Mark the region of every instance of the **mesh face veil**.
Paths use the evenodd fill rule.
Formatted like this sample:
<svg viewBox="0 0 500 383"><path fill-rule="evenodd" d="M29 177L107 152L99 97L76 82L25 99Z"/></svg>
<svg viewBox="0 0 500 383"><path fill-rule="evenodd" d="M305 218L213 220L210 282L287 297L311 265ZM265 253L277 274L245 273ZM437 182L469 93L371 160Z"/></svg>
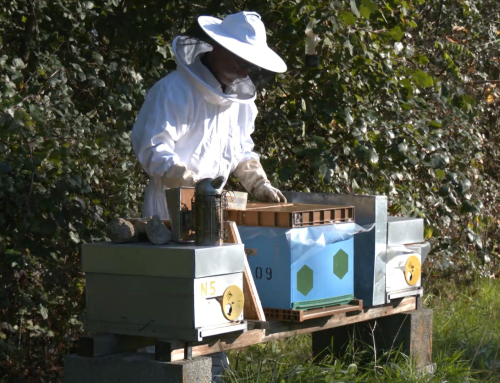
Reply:
<svg viewBox="0 0 500 383"><path fill-rule="evenodd" d="M237 58L234 61L235 67L248 69L248 77L236 80L230 85L225 87L224 93L231 94L235 92L235 87L239 86L245 89L244 93L254 93L273 81L275 78L275 73L262 68L246 61L234 55L232 55ZM186 32L182 35L183 37L182 41L178 41L178 45L191 46L190 50L196 51L198 47L203 47L208 52L212 50L213 46L217 43L204 32L197 22L194 22Z"/></svg>

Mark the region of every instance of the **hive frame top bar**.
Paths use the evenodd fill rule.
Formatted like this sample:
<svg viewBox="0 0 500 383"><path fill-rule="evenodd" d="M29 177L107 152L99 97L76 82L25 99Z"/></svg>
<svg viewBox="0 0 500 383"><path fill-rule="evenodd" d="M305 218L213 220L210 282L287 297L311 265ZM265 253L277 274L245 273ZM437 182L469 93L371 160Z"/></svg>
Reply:
<svg viewBox="0 0 500 383"><path fill-rule="evenodd" d="M341 223L354 222L354 206L336 206L330 205L285 203L281 204L249 203L246 210L228 210L228 220L233 221L242 226L258 226L271 227L292 228L323 225L335 223Z"/></svg>

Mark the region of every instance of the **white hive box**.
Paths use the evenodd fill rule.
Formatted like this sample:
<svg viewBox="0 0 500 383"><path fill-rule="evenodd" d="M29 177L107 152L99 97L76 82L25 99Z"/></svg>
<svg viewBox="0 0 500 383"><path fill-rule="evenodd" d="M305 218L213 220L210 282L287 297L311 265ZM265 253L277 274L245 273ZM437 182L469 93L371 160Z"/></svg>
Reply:
<svg viewBox="0 0 500 383"><path fill-rule="evenodd" d="M421 284L421 265L430 247L428 243L424 241L424 224L423 219L419 218L405 217L397 217L387 216L387 251L386 274L386 287L387 301L389 301L407 296L422 295L423 291Z"/></svg>
<svg viewBox="0 0 500 383"><path fill-rule="evenodd" d="M86 314L84 325L86 331L105 333L125 334L159 338L199 341L204 337L234 331L247 330L242 314L232 320L227 320L222 308L222 297L228 286L234 286L243 291L244 251L243 245L233 244L209 247L176 244L154 245L149 243L119 244L104 242L82 245L82 265L86 280Z"/></svg>

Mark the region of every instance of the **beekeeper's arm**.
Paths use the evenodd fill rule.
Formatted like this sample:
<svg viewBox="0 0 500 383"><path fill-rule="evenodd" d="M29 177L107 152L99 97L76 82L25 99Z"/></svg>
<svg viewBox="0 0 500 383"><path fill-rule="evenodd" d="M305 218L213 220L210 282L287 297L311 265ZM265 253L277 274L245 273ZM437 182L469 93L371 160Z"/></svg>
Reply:
<svg viewBox="0 0 500 383"><path fill-rule="evenodd" d="M253 123L252 126L246 131L242 140L243 154L243 158L242 158L234 171L234 174L242 184L247 191L260 201L271 202L286 202L286 199L282 193L276 188L271 185L256 153L252 151L254 146L253 140L251 138L251 134L254 130Z"/></svg>
<svg viewBox="0 0 500 383"><path fill-rule="evenodd" d="M192 111L192 101L190 92L184 87L177 87L173 84L169 84L168 89L165 82L159 82L148 93L135 124L131 135L133 148L142 167L151 177L161 177L166 188L173 188L183 186L192 186L198 181L195 173L187 169L175 152L175 143L181 136L187 132Z"/></svg>

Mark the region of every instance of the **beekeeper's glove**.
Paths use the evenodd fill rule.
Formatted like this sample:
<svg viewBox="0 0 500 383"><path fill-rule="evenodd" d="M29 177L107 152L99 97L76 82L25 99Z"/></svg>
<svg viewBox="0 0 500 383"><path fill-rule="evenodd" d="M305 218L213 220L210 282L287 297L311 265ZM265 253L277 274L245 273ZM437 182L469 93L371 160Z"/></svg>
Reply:
<svg viewBox="0 0 500 383"><path fill-rule="evenodd" d="M175 188L179 187L186 186L190 187L195 185L198 180L197 175L193 172L187 169L185 165L181 164L174 165L168 170L163 178L163 183L166 188Z"/></svg>
<svg viewBox="0 0 500 383"><path fill-rule="evenodd" d="M264 170L258 160L252 159L241 162L234 171L235 175L250 194L254 195L257 200L268 202L286 202L286 198L284 196L278 189L273 187L268 180Z"/></svg>
<svg viewBox="0 0 500 383"><path fill-rule="evenodd" d="M261 184L258 188L254 190L254 197L260 201L269 202L287 202L285 197L280 190L274 187L268 182L267 183Z"/></svg>

